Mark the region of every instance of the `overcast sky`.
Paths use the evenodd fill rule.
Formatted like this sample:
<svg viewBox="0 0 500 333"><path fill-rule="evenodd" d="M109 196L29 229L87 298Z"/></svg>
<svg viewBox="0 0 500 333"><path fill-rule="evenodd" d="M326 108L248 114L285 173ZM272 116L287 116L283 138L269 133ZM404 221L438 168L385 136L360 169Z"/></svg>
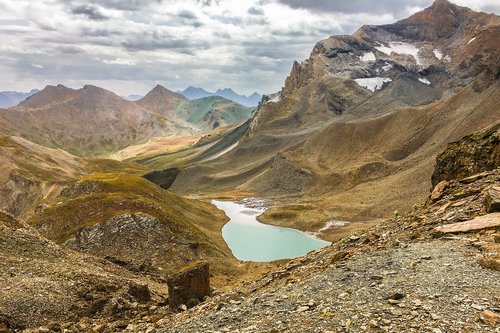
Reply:
<svg viewBox="0 0 500 333"><path fill-rule="evenodd" d="M354 32L360 25L392 23L430 5L433 0L205 0L89 0L0 0L0 90L28 91L32 88L42 88L48 84L62 84L77 88L87 83L107 88L119 94L144 94L158 82L171 90L182 89L189 85L199 86L211 90L222 87L230 87L242 93L249 94L253 92L270 93L280 89L294 60L305 60L316 42L331 35ZM500 13L500 0L456 0L454 3L489 12Z"/></svg>

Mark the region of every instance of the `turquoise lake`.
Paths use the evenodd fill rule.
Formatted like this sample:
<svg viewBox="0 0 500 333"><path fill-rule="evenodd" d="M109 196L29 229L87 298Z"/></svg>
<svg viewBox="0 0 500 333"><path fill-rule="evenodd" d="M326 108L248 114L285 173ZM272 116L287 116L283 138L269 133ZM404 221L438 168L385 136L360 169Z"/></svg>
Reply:
<svg viewBox="0 0 500 333"><path fill-rule="evenodd" d="M222 229L222 235L232 252L236 258L243 261L266 262L282 259L290 259L304 255L309 252L330 245L330 243L319 239L295 229L279 227L267 225L259 222L256 218L266 210L261 207L255 208L251 208L242 203L237 203L229 201L223 201L213 200L212 203L218 208L224 211L230 220Z"/></svg>

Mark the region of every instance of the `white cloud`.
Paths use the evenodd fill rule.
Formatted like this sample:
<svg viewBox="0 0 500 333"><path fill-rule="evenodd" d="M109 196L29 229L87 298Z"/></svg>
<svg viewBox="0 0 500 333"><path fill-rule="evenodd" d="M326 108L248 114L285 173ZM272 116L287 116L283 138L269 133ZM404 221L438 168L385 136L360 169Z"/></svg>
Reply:
<svg viewBox="0 0 500 333"><path fill-rule="evenodd" d="M117 59L110 59L112 60L105 59L101 61L104 62L102 63L114 65L112 64L119 65L135 66L136 62L134 60L119 58L115 58Z"/></svg>
<svg viewBox="0 0 500 333"><path fill-rule="evenodd" d="M221 0L213 1L187 0L181 1L165 0L0 0L0 34L2 38L0 49L2 79L0 83L0 90L42 88L42 85L59 83L75 86L87 82L111 89L120 94L144 93L158 81L172 89L181 89L191 84L212 90L229 86L247 95L255 91L269 93L279 90L290 70L293 61L306 58L316 42L331 35L354 32L361 24L381 24L390 23L430 4L431 0L403 0L392 6L384 5L389 0L379 0L376 5L370 0L339 0L336 4L343 4L335 12L331 10L333 2L320 0L300 3L312 5L307 8L289 6L278 0ZM458 0L457 2L479 9L494 7L497 1ZM356 11L357 2L366 5ZM321 6L329 5L326 11Z"/></svg>

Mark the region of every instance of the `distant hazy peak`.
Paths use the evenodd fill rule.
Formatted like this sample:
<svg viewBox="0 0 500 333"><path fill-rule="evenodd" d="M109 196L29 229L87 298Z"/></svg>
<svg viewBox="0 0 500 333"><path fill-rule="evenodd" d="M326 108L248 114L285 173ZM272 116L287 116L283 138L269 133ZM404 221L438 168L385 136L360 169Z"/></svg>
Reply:
<svg viewBox="0 0 500 333"><path fill-rule="evenodd" d="M241 95L236 92L231 88L220 88L214 93L198 87L189 86L184 90L178 92L186 97L191 100L207 97L214 96L220 96L240 104L248 107L252 107L257 106L263 96L255 92L251 96Z"/></svg>
<svg viewBox="0 0 500 333"><path fill-rule="evenodd" d="M19 103L27 98L32 95L38 92L38 89L33 89L29 92L5 91L0 92L0 108L6 108L18 105Z"/></svg>

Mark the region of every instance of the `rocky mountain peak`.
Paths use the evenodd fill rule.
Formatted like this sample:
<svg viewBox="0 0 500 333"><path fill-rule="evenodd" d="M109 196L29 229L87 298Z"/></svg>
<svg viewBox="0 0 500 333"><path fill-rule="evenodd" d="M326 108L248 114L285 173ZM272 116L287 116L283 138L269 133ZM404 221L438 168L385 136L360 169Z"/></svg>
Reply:
<svg viewBox="0 0 500 333"><path fill-rule="evenodd" d="M110 91L103 88L92 85L85 85L78 91L90 97L96 97L99 95L115 95L114 93Z"/></svg>
<svg viewBox="0 0 500 333"><path fill-rule="evenodd" d="M42 107L49 104L53 103L54 101L58 101L65 100L72 97L76 94L76 90L72 89L60 84L56 85L58 86L48 85L48 86L29 97L18 105L22 108L30 108L30 109Z"/></svg>
<svg viewBox="0 0 500 333"><path fill-rule="evenodd" d="M444 0L437 0L429 7L393 24L363 26L351 35L332 36L317 43L312 50L309 58L301 62L295 61L278 99L273 103L263 103L251 125L252 130L268 126L275 121L293 126L298 125L303 127L312 126L323 120L354 112L361 117L384 113L391 109L382 106L393 103L414 107L428 104L462 88L477 80L476 91L484 89L496 81L500 46L499 42L500 16L473 11Z"/></svg>
<svg viewBox="0 0 500 333"><path fill-rule="evenodd" d="M175 104L177 101L188 100L182 94L171 91L158 83L148 94L135 103L139 105L150 111L163 114L167 116L172 116L175 109Z"/></svg>
<svg viewBox="0 0 500 333"><path fill-rule="evenodd" d="M153 99L160 99L164 101L165 101L165 99L171 100L169 99L174 99L187 100L184 96L179 93L174 92L166 88L159 84L157 84L149 93L140 100L139 99L138 104L144 103L145 102L150 101Z"/></svg>

